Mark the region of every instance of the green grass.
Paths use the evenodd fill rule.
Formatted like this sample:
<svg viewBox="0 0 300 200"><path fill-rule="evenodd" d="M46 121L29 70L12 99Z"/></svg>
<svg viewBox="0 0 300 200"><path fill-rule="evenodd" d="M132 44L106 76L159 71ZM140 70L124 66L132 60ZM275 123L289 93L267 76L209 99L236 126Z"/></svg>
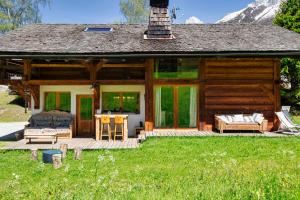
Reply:
<svg viewBox="0 0 300 200"><path fill-rule="evenodd" d="M28 121L28 120L30 116L30 112L29 111L26 115L25 113L24 110L24 107L20 106L22 100L17 96L15 95L10 95L6 92L0 92L0 122L17 122Z"/></svg>
<svg viewBox="0 0 300 200"><path fill-rule="evenodd" d="M300 116L294 116L293 119L296 124L300 124Z"/></svg>
<svg viewBox="0 0 300 200"><path fill-rule="evenodd" d="M128 150L100 151L83 151L83 161L73 161L73 153L69 152L68 157L61 169L54 170L51 165L45 165L40 162L30 161L30 151L0 151L0 199L231 199L300 199L300 138L295 137L283 138L219 137L209 137L205 138L155 138L147 140L140 149Z"/></svg>

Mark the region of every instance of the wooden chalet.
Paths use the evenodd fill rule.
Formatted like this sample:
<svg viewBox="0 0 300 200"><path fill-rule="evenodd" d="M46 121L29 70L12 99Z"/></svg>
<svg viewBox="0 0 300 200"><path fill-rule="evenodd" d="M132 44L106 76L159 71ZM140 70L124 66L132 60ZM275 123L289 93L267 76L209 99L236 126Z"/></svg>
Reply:
<svg viewBox="0 0 300 200"><path fill-rule="evenodd" d="M300 56L300 35L277 26L254 24L205 24L201 25L171 24L167 9L168 1L151 1L151 11L148 24L90 24L38 24L25 26L0 37L1 80L2 84L10 84L31 103L32 114L55 109L66 111L78 116L76 122L77 129L73 137L95 137L95 125L93 117L95 113L119 113L128 115L128 125L129 135L133 134L135 127L140 126L140 122L145 125L145 131L156 129L187 129L210 130L214 129L214 114L251 114L255 112L263 113L269 122L268 129L273 129L276 124L274 112L280 110L280 58L287 56Z"/></svg>

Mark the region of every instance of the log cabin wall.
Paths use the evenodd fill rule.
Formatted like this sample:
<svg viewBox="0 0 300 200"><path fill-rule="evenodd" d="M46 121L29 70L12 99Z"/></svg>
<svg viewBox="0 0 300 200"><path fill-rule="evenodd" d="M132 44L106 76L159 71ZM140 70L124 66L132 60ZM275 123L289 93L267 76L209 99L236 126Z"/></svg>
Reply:
<svg viewBox="0 0 300 200"><path fill-rule="evenodd" d="M204 130L212 130L214 126L214 114L252 114L255 112L263 113L269 122L268 128L269 130L273 129L276 124L274 112L280 110L280 69L279 71L280 61L276 59L261 58L257 59L233 59L224 58L220 59L204 59L201 63L202 73L204 73L202 82L202 95L205 95L202 98L202 117L205 123L203 127Z"/></svg>

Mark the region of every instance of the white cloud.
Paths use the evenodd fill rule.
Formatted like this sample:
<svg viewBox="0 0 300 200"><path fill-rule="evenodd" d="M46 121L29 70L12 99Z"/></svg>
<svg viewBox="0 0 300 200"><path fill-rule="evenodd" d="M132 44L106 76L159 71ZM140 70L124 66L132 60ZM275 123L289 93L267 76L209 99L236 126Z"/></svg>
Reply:
<svg viewBox="0 0 300 200"><path fill-rule="evenodd" d="M192 16L186 20L185 23L188 24L203 24L205 23L198 18L194 16Z"/></svg>

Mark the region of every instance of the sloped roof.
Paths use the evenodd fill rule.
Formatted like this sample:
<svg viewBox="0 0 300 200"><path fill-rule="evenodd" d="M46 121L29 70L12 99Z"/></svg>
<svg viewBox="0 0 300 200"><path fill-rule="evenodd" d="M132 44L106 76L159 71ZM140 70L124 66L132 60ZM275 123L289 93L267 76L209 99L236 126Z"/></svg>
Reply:
<svg viewBox="0 0 300 200"><path fill-rule="evenodd" d="M106 24L96 25L74 24L37 24L25 26L0 37L0 56L9 55L90 55L100 56L102 55L147 54L188 54L211 55L221 55L229 54L233 55L243 53L257 55L300 55L300 34L292 32L280 27L271 25L249 24L206 24L202 25L176 24L172 25L172 30L176 39L170 40L145 40L143 36L147 28L147 24L139 25L116 25ZM113 32L104 33L94 32L85 32L85 27L113 27Z"/></svg>

